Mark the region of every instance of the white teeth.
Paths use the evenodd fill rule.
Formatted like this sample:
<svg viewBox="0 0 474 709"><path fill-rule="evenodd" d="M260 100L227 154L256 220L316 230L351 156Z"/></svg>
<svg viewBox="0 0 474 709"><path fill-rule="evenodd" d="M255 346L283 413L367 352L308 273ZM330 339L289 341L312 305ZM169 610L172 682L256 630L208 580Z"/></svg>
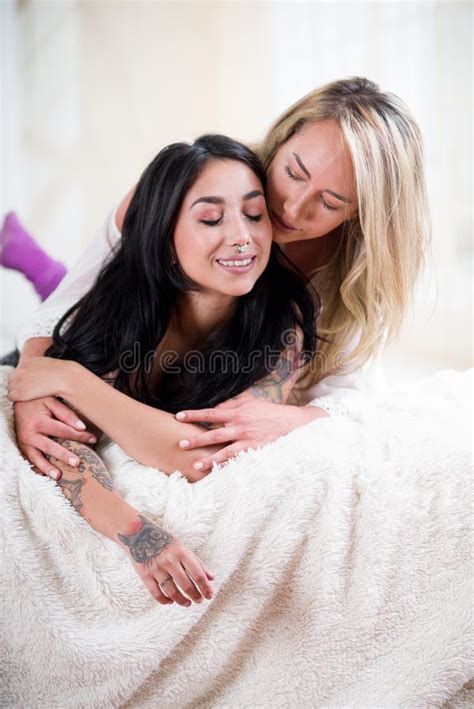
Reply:
<svg viewBox="0 0 474 709"><path fill-rule="evenodd" d="M252 262L252 258L247 258L249 259L234 260L230 260L226 261L218 259L219 263L220 263L225 266L232 267L236 267L234 266L241 267L248 266Z"/></svg>

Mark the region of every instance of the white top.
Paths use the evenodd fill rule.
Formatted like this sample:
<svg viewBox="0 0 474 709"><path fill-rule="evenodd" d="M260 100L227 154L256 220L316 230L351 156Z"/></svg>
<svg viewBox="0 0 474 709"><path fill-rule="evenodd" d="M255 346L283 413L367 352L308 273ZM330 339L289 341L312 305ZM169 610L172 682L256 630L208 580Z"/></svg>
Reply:
<svg viewBox="0 0 474 709"><path fill-rule="evenodd" d="M113 254L114 248L119 242L121 235L115 220L118 205L108 216L103 225L72 269L68 272L57 288L20 327L18 338L18 346L21 351L27 339L37 337L50 337L60 317L92 287L100 270L104 264ZM359 370L349 374L330 375L313 387L299 396L299 404L319 406L336 415L348 415L359 420L361 414L360 410L364 396L375 380L374 374L379 373L377 363L373 361ZM360 333L348 347L348 351L353 351L360 337Z"/></svg>

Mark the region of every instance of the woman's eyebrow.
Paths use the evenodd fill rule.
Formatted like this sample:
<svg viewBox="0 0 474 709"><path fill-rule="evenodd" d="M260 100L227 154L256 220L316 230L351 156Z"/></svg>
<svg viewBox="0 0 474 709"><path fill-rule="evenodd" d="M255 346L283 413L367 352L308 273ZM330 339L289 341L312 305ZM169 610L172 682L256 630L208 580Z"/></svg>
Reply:
<svg viewBox="0 0 474 709"><path fill-rule="evenodd" d="M339 200L349 204L351 203L351 200L331 190L327 189L326 189L322 191L327 192Z"/></svg>
<svg viewBox="0 0 474 709"><path fill-rule="evenodd" d="M191 208L197 204L202 202L206 203L215 204L222 204L226 201L221 197L217 196L204 196L199 198L192 203Z"/></svg>
<svg viewBox="0 0 474 709"><path fill-rule="evenodd" d="M204 196L199 198L192 203L191 208L200 203L221 204L225 204L225 198L218 196L214 196ZM254 190L242 196L243 201L248 201L246 200L252 199L258 196L264 196L261 190Z"/></svg>
<svg viewBox="0 0 474 709"><path fill-rule="evenodd" d="M292 153L301 169L307 177L311 179L311 174L305 166L302 161L300 157L297 153L294 152ZM325 189L324 192L327 192L339 200L349 204L351 200L329 189Z"/></svg>
<svg viewBox="0 0 474 709"><path fill-rule="evenodd" d="M308 178L311 178L311 174L307 168L305 166L302 161L300 157L297 153L294 152L292 153L296 160L298 164L302 170Z"/></svg>
<svg viewBox="0 0 474 709"><path fill-rule="evenodd" d="M246 201L255 198L255 197L264 196L261 190L254 190L250 192L243 196L243 201Z"/></svg>

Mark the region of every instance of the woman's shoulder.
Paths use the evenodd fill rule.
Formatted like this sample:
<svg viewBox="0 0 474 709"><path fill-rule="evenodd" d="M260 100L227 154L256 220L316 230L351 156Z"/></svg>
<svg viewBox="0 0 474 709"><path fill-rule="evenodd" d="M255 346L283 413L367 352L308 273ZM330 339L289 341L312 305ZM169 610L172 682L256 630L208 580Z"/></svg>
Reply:
<svg viewBox="0 0 474 709"><path fill-rule="evenodd" d="M114 213L114 224L113 224L117 231L121 234L123 227L124 218L131 200L135 192L136 186L135 184L129 191L120 203Z"/></svg>

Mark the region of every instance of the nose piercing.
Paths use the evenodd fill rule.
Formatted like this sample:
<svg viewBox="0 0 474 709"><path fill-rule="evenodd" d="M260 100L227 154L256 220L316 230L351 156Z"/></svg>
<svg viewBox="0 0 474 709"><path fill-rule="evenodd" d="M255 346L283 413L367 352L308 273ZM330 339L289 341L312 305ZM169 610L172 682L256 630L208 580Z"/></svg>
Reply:
<svg viewBox="0 0 474 709"><path fill-rule="evenodd" d="M248 243L250 242L248 242L244 245L236 245L237 253L245 253L248 249Z"/></svg>

